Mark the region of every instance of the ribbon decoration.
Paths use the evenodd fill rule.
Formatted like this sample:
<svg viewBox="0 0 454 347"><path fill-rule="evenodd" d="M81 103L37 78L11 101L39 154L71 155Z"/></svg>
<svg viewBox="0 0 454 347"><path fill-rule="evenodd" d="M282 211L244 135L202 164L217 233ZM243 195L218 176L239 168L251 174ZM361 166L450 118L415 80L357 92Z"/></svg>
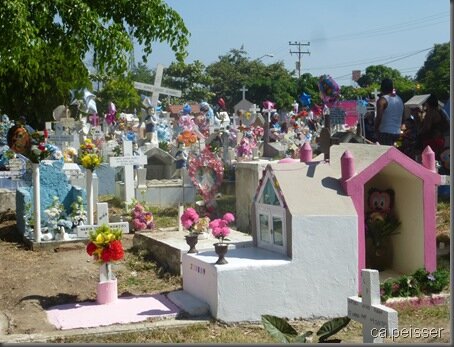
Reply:
<svg viewBox="0 0 454 347"><path fill-rule="evenodd" d="M108 105L108 111L106 115L105 116L105 120L108 125L109 125L113 124L116 120L116 107L114 103L113 102L109 102Z"/></svg>

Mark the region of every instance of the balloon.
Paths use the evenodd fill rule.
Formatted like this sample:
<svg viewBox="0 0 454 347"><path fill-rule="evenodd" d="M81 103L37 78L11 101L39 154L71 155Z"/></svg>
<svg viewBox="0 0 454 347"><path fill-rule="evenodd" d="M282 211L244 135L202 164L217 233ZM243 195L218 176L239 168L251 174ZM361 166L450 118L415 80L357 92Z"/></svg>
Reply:
<svg viewBox="0 0 454 347"><path fill-rule="evenodd" d="M326 103L331 103L336 101L339 96L340 90L339 86L338 85L331 76L327 75L322 75L319 79L319 83L318 85L320 93L322 100Z"/></svg>
<svg viewBox="0 0 454 347"><path fill-rule="evenodd" d="M183 107L183 113L184 115L189 114L191 113L192 109L190 105L189 104L185 104Z"/></svg>
<svg viewBox="0 0 454 347"><path fill-rule="evenodd" d="M90 101L95 99L95 95L87 90L88 89L84 89L83 94L84 92L84 94L83 98L86 105L87 105L91 102Z"/></svg>
<svg viewBox="0 0 454 347"><path fill-rule="evenodd" d="M94 99L90 99L87 105L87 113L92 114L98 113L97 112L97 108L96 103Z"/></svg>
<svg viewBox="0 0 454 347"><path fill-rule="evenodd" d="M218 106L223 110L227 109L226 108L225 102L223 98L219 98L217 102Z"/></svg>
<svg viewBox="0 0 454 347"><path fill-rule="evenodd" d="M303 106L309 106L311 103L311 96L303 92L300 96L300 100Z"/></svg>
<svg viewBox="0 0 454 347"><path fill-rule="evenodd" d="M268 100L267 100L263 102L263 107L266 109L274 109L275 107L275 103Z"/></svg>
<svg viewBox="0 0 454 347"><path fill-rule="evenodd" d="M114 103L113 102L109 102L108 105L108 113L116 113L116 107Z"/></svg>
<svg viewBox="0 0 454 347"><path fill-rule="evenodd" d="M105 116L105 120L108 125L110 125L116 121L116 109L115 105L111 102L109 102L108 107L108 112Z"/></svg>

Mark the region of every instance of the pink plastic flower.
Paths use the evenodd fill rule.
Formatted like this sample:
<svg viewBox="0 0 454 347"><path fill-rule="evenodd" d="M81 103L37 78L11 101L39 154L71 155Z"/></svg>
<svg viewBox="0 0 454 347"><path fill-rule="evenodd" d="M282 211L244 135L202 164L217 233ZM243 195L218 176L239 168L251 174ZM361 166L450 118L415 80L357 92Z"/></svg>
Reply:
<svg viewBox="0 0 454 347"><path fill-rule="evenodd" d="M134 219L133 222L134 229L139 231L142 230L146 229L147 225L139 219Z"/></svg>
<svg viewBox="0 0 454 347"><path fill-rule="evenodd" d="M212 230L212 235L216 238L221 239L221 243L225 237L229 235L231 229L227 226L228 222L224 219L216 219L211 222L210 223L209 225ZM229 219L232 216L228 216Z"/></svg>
<svg viewBox="0 0 454 347"><path fill-rule="evenodd" d="M141 204L137 203L134 208L134 211L140 212L144 212L145 209L144 208Z"/></svg>
<svg viewBox="0 0 454 347"><path fill-rule="evenodd" d="M184 228L189 230L198 220L199 218L199 216L195 210L196 209L191 208L187 208L181 217L181 222Z"/></svg>
<svg viewBox="0 0 454 347"><path fill-rule="evenodd" d="M223 220L227 222L228 224L234 222L235 220L235 218L233 214L228 212L229 213L225 213L223 217Z"/></svg>

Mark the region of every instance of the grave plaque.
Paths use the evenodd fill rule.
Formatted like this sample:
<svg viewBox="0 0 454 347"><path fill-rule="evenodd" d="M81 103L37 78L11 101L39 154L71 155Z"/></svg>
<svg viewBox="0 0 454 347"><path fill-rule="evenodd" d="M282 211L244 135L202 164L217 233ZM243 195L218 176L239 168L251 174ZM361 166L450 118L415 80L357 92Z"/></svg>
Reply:
<svg viewBox="0 0 454 347"><path fill-rule="evenodd" d="M77 236L80 238L88 238L89 231L93 231L101 225L83 225L81 226L77 226ZM120 229L123 233L124 234L129 233L129 223L127 222L117 222L115 223L110 223L108 224L110 228L116 229Z"/></svg>

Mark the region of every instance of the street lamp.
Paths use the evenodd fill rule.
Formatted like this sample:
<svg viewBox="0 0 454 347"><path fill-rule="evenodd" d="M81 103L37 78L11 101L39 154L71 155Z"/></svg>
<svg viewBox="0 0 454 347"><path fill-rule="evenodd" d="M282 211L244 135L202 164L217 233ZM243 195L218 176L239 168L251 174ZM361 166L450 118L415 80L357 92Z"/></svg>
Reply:
<svg viewBox="0 0 454 347"><path fill-rule="evenodd" d="M266 54L256 59L258 61L260 61L262 58L269 57L271 58L275 56L272 54Z"/></svg>

